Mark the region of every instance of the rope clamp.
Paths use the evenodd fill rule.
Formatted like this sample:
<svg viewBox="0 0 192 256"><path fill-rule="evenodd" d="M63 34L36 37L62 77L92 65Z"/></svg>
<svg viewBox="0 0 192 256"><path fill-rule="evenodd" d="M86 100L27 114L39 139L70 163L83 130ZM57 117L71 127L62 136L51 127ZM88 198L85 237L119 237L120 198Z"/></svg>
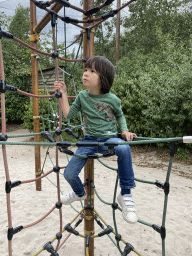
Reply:
<svg viewBox="0 0 192 256"><path fill-rule="evenodd" d="M0 80L0 91L1 93L5 93L6 91L6 81L4 80Z"/></svg>
<svg viewBox="0 0 192 256"><path fill-rule="evenodd" d="M107 228L98 234L99 237L103 236L107 234L111 234L109 233L113 232L113 228L109 225L108 224Z"/></svg>
<svg viewBox="0 0 192 256"><path fill-rule="evenodd" d="M21 183L21 181L14 181L16 182L7 181L5 186L5 190L7 194L11 192L11 189L15 187L20 185Z"/></svg>
<svg viewBox="0 0 192 256"><path fill-rule="evenodd" d="M88 221L89 221L93 220L93 216L87 216L84 218Z"/></svg>
<svg viewBox="0 0 192 256"><path fill-rule="evenodd" d="M0 141L7 141L8 137L7 135L2 135L4 134L0 133Z"/></svg>
<svg viewBox="0 0 192 256"><path fill-rule="evenodd" d="M13 229L14 228L10 228L9 227L7 236L9 241L12 240L14 234L18 233L19 232L23 229L23 226L19 226L17 227Z"/></svg>
<svg viewBox="0 0 192 256"><path fill-rule="evenodd" d="M40 40L39 35L40 34L31 34L30 37L30 41L32 42L36 42Z"/></svg>
<svg viewBox="0 0 192 256"><path fill-rule="evenodd" d="M133 252L134 247L129 243L126 243L126 245L124 251L122 255L124 256L128 255L132 250Z"/></svg>
<svg viewBox="0 0 192 256"><path fill-rule="evenodd" d="M94 230L90 231L86 230L84 230L84 234L89 236L90 235L91 236L95 234Z"/></svg>
<svg viewBox="0 0 192 256"><path fill-rule="evenodd" d="M49 242L46 243L43 247L44 249L51 253L52 256L58 256L60 255L56 252L51 244L50 240Z"/></svg>
<svg viewBox="0 0 192 256"><path fill-rule="evenodd" d="M70 223L69 223L63 228L66 228L64 229L70 233L72 233L77 236L79 235L79 232L72 228Z"/></svg>

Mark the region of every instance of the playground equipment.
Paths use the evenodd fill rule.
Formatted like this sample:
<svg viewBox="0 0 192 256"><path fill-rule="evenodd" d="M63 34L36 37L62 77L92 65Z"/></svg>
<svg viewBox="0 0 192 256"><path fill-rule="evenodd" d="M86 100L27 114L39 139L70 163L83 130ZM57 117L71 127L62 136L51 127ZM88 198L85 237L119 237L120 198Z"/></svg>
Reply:
<svg viewBox="0 0 192 256"><path fill-rule="evenodd" d="M89 160L85 168L85 186L87 194L87 198L82 209L72 221L63 227L62 210L62 206L60 196L60 182L59 175L60 167L58 161L58 155L59 151L68 155L76 155L73 151L69 150L69 146L83 146L81 142L74 143L70 143L66 141L60 141L60 136L63 131L73 136L76 136L71 129L73 127L68 127L62 130L61 94L57 92L51 95L38 95L37 67L38 65L36 53L43 54L55 60L55 66L56 80L58 80L58 59L65 61L76 62L85 62L87 58L94 55L94 28L102 22L115 15L121 10L133 2L133 0L128 2L117 9L109 12L96 19L92 16L102 8L111 4L113 0L108 0L99 6L93 7L94 1L84 1L83 9L71 5L68 1L60 0L46 2L31 0L31 46L17 38L13 35L0 29L0 39L3 37L13 40L32 50L32 70L33 94L26 93L12 86L6 84L4 73L2 48L0 43L0 63L1 81L0 85L1 99L2 123L2 132L0 135L0 143L2 147L6 178L6 187L8 218L8 242L9 256L13 255L12 248L12 242L15 235L19 232L40 222L56 209L59 209L59 217L60 221L59 230L55 237L50 241L46 242L44 246L33 256L38 255L43 251L46 251L52 255L57 256L60 249L68 237L62 242L62 236L64 231L81 237L85 240L85 255L94 255L94 239L107 235L114 234L115 238L113 242L117 247L121 255L125 256L132 252L138 255L142 255L135 249L133 245L125 241L122 236L118 233L115 217L115 210L121 210L116 201L116 194L118 179L118 170L116 170L117 176L114 193L113 203L104 202L98 194L94 184L94 158L102 163L100 158L105 157L109 157L114 154L86 156ZM13 227L12 220L10 198L12 190L18 186L35 181L37 185L37 189L41 191L41 185L40 180L53 172L55 172L57 181L57 201L50 211L43 217L31 224L24 226ZM19 93L35 98L34 103L36 107L34 113L34 134L29 134L35 136L35 142L8 142L10 137L6 135L5 102L5 93L7 90ZM36 179L21 181L16 181L12 182L10 178L6 153L6 145L30 145L35 147L36 175ZM137 179L137 181L155 185L164 191L164 204L162 225L160 226L140 220L137 222L150 227L160 234L162 241L162 255L165 256L165 246L166 230L165 226L168 198L170 186L169 181L173 159L175 151L175 142L192 143L192 137L188 136L184 137L163 139L146 138L138 137L134 142L124 142L118 144L137 144L170 143L170 160L166 178L164 183ZM84 43L84 58L80 59L68 60L59 56L55 38L55 26L57 17L67 23L70 23L83 29L84 35L83 39ZM46 131L41 133L39 129L39 119L38 98L57 98L59 102L59 127L54 132L57 137L56 142L53 138L50 133ZM51 20L54 48L52 53L47 53L37 49L38 34L46 23L46 19ZM42 175L41 171L39 154L40 146L55 146L56 150L56 164L53 169ZM94 193L105 203L112 206L113 210L114 229L104 220L94 207ZM69 17L62 17L56 13L63 7L70 8L81 12L85 15L83 20L76 20ZM37 25L36 24L35 6L45 10L48 14L44 20ZM94 234L94 221L98 224L102 230L99 234ZM78 233L77 228L84 219L84 234ZM113 149L117 144L105 144L113 153ZM50 142L40 142L40 136L45 137ZM103 143L94 144L90 142L89 146L99 146ZM58 241L55 249L52 244L56 240ZM124 248L121 250L120 242L124 243ZM71 226L77 219L79 218L73 227ZM86 26L78 25L82 23ZM28 135L19 135L23 137ZM51 6L51 10L47 8Z"/></svg>

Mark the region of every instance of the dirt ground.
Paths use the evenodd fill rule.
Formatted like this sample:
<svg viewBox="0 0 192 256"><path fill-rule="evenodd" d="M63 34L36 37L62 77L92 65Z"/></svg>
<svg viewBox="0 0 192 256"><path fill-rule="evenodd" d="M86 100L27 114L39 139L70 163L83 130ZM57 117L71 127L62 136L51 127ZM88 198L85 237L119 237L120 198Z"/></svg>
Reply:
<svg viewBox="0 0 192 256"><path fill-rule="evenodd" d="M192 236L191 232L192 218L192 165L190 155L188 160L180 159L175 158L172 166L172 170L170 178L170 190L168 208L166 220L166 256L185 256L192 255ZM56 200L56 190L52 183L47 179L43 179L42 184L42 191L35 191L35 183L24 184L12 190L11 195L11 202L13 223L13 227L29 224L43 216L55 205ZM42 222L32 227L24 229L13 237L13 256L22 256L26 255L33 256L48 241L53 238L58 231L58 214L56 210ZM166 176L169 163L169 149L158 150L150 145L146 147L132 147L132 155L134 172L136 178L147 180L164 182ZM121 212L117 211L116 216L118 228L118 232L122 235L124 240L129 243L144 256L161 256L161 240L160 235L150 227L138 223L133 226L123 221ZM164 193L162 189L148 184L137 182L133 194L136 205L138 215L141 220L161 226L163 205L164 205ZM20 180L33 179L35 174L34 165L34 149L30 146L7 146L6 149L11 180ZM112 202L116 178L116 173L103 166L96 160L94 164L95 174L95 178L94 183L98 193L105 202ZM0 155L0 164L1 168L0 177L0 202L1 206L0 211L0 224L1 228L0 237L0 251L1 255L8 255L7 241L7 217L5 183L5 174L2 153ZM84 255L84 243L81 238L73 235L61 249L58 255L77 256ZM119 256L119 252L106 235L100 239L95 239L95 256ZM113 220L111 208L98 200L95 195L95 208L102 216L107 223L113 227ZM68 206L63 206L63 225L65 225L73 219L76 213ZM24 134L29 132L18 125L7 125L7 134ZM61 174L61 191L64 193L69 192L71 189ZM108 165L117 168L117 161L116 156L102 160ZM59 163L63 166L67 165L67 160L63 153L59 153ZM51 161L48 158L45 164L45 172L50 170L53 166ZM41 153L41 162L43 163L46 155L47 149L42 146ZM10 141L26 141L32 138L27 137L10 139ZM50 148L49 156L55 161L55 148ZM56 183L55 174L51 173L50 178L53 183ZM41 256L48 256L49 252L42 252ZM77 230L83 233L83 225ZM136 255L132 251L129 256ZM99 232L96 225L95 233ZM80 177L83 180L83 170ZM125 245L121 245L123 250Z"/></svg>

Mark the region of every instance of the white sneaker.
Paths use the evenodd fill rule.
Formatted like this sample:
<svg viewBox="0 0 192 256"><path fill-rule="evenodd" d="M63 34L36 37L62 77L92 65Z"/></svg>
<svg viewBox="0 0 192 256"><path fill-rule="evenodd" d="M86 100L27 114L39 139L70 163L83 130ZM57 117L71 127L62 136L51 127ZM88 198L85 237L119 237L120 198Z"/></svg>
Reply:
<svg viewBox="0 0 192 256"><path fill-rule="evenodd" d="M124 220L128 222L128 223L132 223L132 224L137 222L138 220L138 218L135 207L135 204L131 194L127 194L122 196L120 193L117 198L117 200L119 204L122 208L122 213Z"/></svg>
<svg viewBox="0 0 192 256"><path fill-rule="evenodd" d="M86 197L86 193L81 197L80 197L77 195L76 195L74 191L72 191L68 193L62 196L61 195L61 200L62 204L67 205L68 205L75 201L81 201L85 199Z"/></svg>

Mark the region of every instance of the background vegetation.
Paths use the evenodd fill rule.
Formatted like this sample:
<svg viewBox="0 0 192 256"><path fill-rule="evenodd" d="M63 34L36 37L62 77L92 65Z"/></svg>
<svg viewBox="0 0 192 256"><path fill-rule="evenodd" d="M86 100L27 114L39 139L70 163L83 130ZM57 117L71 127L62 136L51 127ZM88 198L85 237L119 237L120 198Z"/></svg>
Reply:
<svg viewBox="0 0 192 256"><path fill-rule="evenodd" d="M121 28L120 49L120 61L115 63L116 36L115 32L116 21L116 17L110 19L103 23L96 29L95 38L95 55L103 55L110 59L116 68L116 77L112 91L122 100L122 105L128 125L130 131L136 132L139 135L157 137L173 137L178 136L191 135L192 121L192 62L191 58L192 40L192 7L189 0L158 1L154 0L138 0L122 11L123 16L121 20L122 24ZM26 91L29 89L29 84L26 78L26 73L30 73L30 51L14 42L3 38L2 40L5 68L6 82ZM8 121L18 121L23 122L24 118L26 127L31 128L32 118L32 107L26 98L17 94L6 92L6 114ZM14 17L10 18L0 13L0 21L4 30L7 30L24 41L29 42L29 10L19 6ZM82 72L82 64L76 64L75 69L71 63L66 63L66 71L70 73L74 69L74 77L77 88L77 92L82 89L82 84L81 80ZM95 15L99 16L111 9L117 9L113 4L106 9L104 9ZM51 51L51 47L47 41L41 43L47 51ZM50 60L43 61L44 68L52 64ZM69 89L69 94L74 96L73 85ZM99 5L103 0L95 1L95 5ZM70 58L74 58L74 53L66 55ZM71 78L66 78L67 85ZM75 120L76 125L79 121ZM58 47L62 48L63 44Z"/></svg>

